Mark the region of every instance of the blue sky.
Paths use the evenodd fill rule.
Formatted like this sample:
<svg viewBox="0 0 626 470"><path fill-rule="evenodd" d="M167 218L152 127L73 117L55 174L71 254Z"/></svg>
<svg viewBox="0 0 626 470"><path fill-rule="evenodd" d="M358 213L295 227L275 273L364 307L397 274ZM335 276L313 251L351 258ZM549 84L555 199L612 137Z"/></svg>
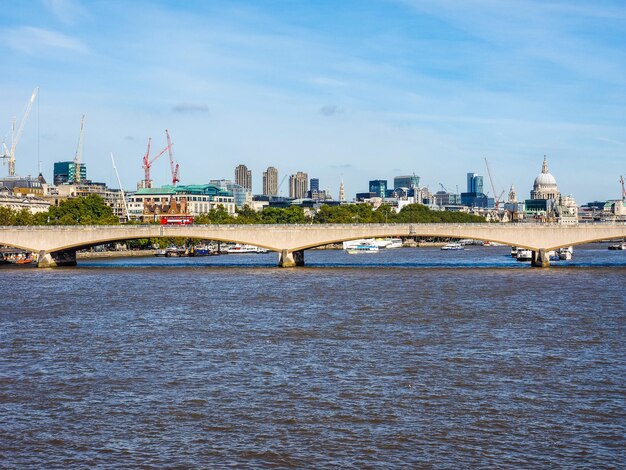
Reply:
<svg viewBox="0 0 626 470"><path fill-rule="evenodd" d="M124 187L130 190L143 175L141 161L148 137L153 137L153 148L165 146L164 128L170 131L181 170L181 183L202 183L214 178L234 178L234 167L242 162L252 169L255 193L261 191L261 172L270 165L277 167L281 176L303 170L336 196L342 175L348 195L367 190L368 179L392 179L394 175L416 173L430 190L465 188L465 174L470 170L484 175L486 187L492 195L483 159L488 158L498 193L514 184L521 198L527 197L545 155L562 192L573 195L578 202L619 197L619 175L626 173L626 4L622 1L420 1L416 0L348 1L100 1L50 0L15 2L2 0L0 20L1 91L0 134L9 137L11 118L22 113L34 87L40 86L40 100L34 107L16 152L18 174L37 174L40 159L45 177L51 179L53 161L71 160L76 150L81 114L85 114L84 158L90 178L117 186L108 154L114 152ZM168 183L169 167L166 156L152 166L156 184Z"/></svg>

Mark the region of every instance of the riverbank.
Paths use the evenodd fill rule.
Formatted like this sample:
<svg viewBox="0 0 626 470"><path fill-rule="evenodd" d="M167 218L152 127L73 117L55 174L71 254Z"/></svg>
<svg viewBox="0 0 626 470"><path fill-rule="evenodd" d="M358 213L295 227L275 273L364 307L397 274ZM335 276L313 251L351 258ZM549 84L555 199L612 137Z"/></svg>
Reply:
<svg viewBox="0 0 626 470"><path fill-rule="evenodd" d="M151 249L146 250L134 250L114 251L94 252L96 251L77 252L77 259L90 259L113 258L137 257L154 256L157 250Z"/></svg>

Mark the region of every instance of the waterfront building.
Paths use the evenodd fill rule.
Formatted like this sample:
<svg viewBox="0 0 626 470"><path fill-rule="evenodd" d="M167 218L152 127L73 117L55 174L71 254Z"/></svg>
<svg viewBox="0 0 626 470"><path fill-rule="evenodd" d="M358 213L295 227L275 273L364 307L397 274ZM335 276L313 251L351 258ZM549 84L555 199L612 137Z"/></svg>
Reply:
<svg viewBox="0 0 626 470"><path fill-rule="evenodd" d="M268 196L278 196L278 170L274 167L270 166L263 174L263 195Z"/></svg>
<svg viewBox="0 0 626 470"><path fill-rule="evenodd" d="M222 206L230 215L235 214L235 203L232 193L224 190L217 186L209 184L204 185L166 186L154 188L143 188L138 190L128 198L129 212L132 218L145 222L158 221L161 215L188 215L195 216L208 213L212 209Z"/></svg>
<svg viewBox="0 0 626 470"><path fill-rule="evenodd" d="M65 161L63 162L55 162L53 169L53 185L59 185L69 183L83 182L87 180L87 171L86 164L82 163L78 165L72 161ZM77 175L77 165L78 169L79 175Z"/></svg>
<svg viewBox="0 0 626 470"><path fill-rule="evenodd" d="M2 190L0 193L0 207L5 207L16 211L20 211L24 209L28 210L30 213L34 214L47 211L51 204L47 201L39 197L32 195L27 195L13 194L8 190Z"/></svg>
<svg viewBox="0 0 626 470"><path fill-rule="evenodd" d="M221 179L218 180L210 180L209 184L219 187L221 190L226 191L232 193L236 207L241 208L246 205L251 206L252 204L252 192L238 184L234 183L231 180Z"/></svg>
<svg viewBox="0 0 626 470"><path fill-rule="evenodd" d="M289 180L289 197L293 199L302 199L307 196L308 188L308 174L300 171L295 174L290 175Z"/></svg>
<svg viewBox="0 0 626 470"><path fill-rule="evenodd" d="M248 169L246 165L240 163L235 169L235 183L239 185L252 193L252 177L251 170Z"/></svg>
<svg viewBox="0 0 626 470"><path fill-rule="evenodd" d="M383 198L387 197L387 180L369 180L369 193L375 193L378 197Z"/></svg>

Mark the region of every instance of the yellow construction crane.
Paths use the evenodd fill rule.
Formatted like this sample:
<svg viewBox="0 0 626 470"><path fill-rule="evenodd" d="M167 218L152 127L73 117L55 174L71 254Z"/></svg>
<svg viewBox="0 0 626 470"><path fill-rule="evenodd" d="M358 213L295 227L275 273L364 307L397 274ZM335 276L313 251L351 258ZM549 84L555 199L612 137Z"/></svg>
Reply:
<svg viewBox="0 0 626 470"><path fill-rule="evenodd" d="M34 89L18 128L16 132L16 118L13 119L12 127L11 148L7 148L5 142L2 143L3 149L3 153L1 157L5 164L8 160L9 170L9 176L15 176L15 150L24 128L25 123L30 113L33 104L38 94L39 89L38 87Z"/></svg>

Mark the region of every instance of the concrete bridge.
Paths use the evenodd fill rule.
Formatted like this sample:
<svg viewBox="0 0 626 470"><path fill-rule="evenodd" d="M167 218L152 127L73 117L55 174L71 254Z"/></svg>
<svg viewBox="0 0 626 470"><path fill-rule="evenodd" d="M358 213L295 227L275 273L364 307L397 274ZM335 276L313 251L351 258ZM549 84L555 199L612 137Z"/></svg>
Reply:
<svg viewBox="0 0 626 470"><path fill-rule="evenodd" d="M549 266L548 251L558 248L606 239L626 238L626 224L583 224L572 226L564 226L552 224L482 224L317 224L295 225L200 225L178 226L156 225L74 226L46 226L0 227L0 244L24 249L38 254L38 266L46 267L76 265L76 250L110 242L146 238L179 237L234 242L259 246L279 253L279 267L304 266L304 250L327 244L362 238L399 236L403 237L424 236L444 237L490 241L533 250L533 266Z"/></svg>

